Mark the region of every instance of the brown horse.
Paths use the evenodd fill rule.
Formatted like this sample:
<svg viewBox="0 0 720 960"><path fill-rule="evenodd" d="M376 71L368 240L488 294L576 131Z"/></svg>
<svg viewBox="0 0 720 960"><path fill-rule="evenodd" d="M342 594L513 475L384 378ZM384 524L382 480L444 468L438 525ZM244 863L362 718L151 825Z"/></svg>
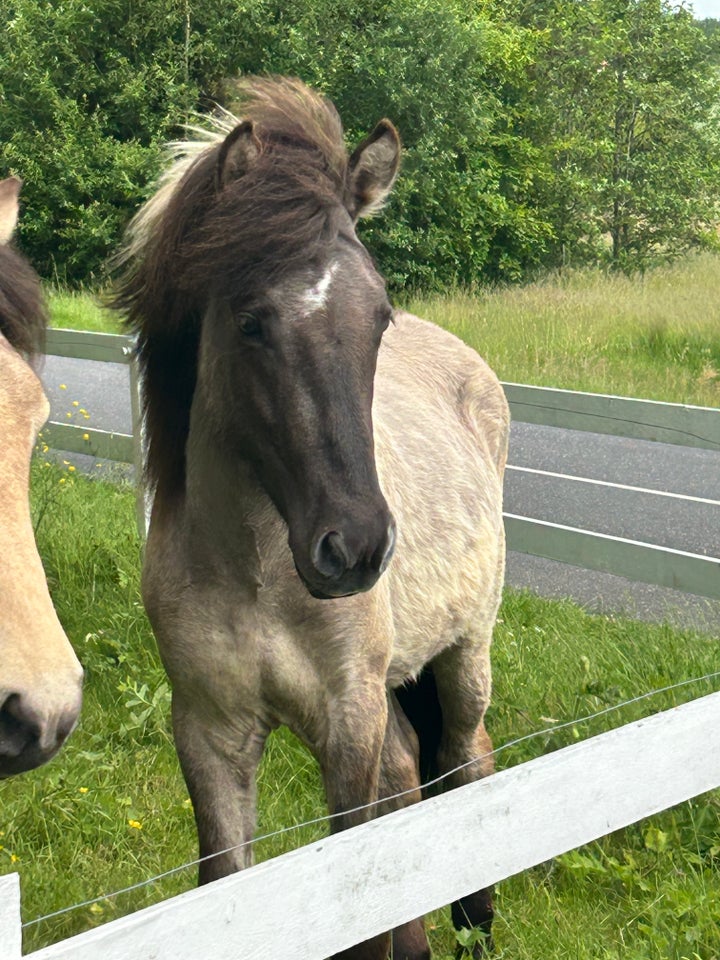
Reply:
<svg viewBox="0 0 720 960"><path fill-rule="evenodd" d="M358 823L378 812L354 808L407 790L409 794L381 805L383 812L420 799L420 758L441 775L490 751L483 721L490 694L489 648L505 563L501 495L508 431L507 405L497 379L478 355L445 331L390 307L382 280L355 232L355 220L383 203L399 163L399 136L384 119L349 158L334 106L293 79L267 78L244 83L241 121L226 113L198 141L175 145L175 162L131 229L115 303L137 333L144 380L148 479L155 492L143 577L144 599L172 685L175 740L196 814L202 858L252 838L255 818L255 774L268 732L286 723L319 759L335 830ZM455 925L490 931L492 908L488 890L453 905ZM415 960L430 955L421 919L393 931L393 957ZM200 866L201 883L220 877L249 863L244 848L206 859ZM380 960L389 954L390 933L343 951L343 958ZM445 786L453 787L491 772L488 758L450 775Z"/></svg>
<svg viewBox="0 0 720 960"><path fill-rule="evenodd" d="M38 431L47 418L50 409L39 380L25 359L40 348L46 317L38 279L31 267L8 245L17 220L20 181L14 177L0 181L0 450L0 557L0 773L0 778L36 767L52 757L75 725L80 710L82 670L55 613L34 539L28 500L29 462Z"/></svg>

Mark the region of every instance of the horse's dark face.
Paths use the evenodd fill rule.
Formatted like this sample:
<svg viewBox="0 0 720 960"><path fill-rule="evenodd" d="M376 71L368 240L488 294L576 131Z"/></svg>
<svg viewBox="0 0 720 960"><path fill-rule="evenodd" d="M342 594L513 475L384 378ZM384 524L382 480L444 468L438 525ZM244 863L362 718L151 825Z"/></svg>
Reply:
<svg viewBox="0 0 720 960"><path fill-rule="evenodd" d="M393 314L383 284L355 233L349 216L343 216L343 225L323 260L289 276L248 299L214 298L204 322L199 386L214 409L214 421L224 421L224 440L236 454L252 462L260 481L288 525L290 545L298 573L312 596L331 599L371 589L389 562L395 543L394 522L379 486L374 457L372 413L373 383L380 340Z"/></svg>

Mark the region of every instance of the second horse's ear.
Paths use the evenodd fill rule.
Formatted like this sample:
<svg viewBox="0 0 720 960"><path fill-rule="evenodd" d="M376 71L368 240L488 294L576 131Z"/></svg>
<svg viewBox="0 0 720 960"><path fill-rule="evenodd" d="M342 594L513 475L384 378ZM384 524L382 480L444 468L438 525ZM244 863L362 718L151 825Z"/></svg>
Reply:
<svg viewBox="0 0 720 960"><path fill-rule="evenodd" d="M19 178L14 176L0 181L0 245L9 243L17 223L19 208L18 198L22 182Z"/></svg>
<svg viewBox="0 0 720 960"><path fill-rule="evenodd" d="M247 120L242 122L229 133L222 144L217 158L216 175L216 185L218 190L223 189L227 184L244 175L251 166L259 154L259 145L254 134L252 121Z"/></svg>
<svg viewBox="0 0 720 960"><path fill-rule="evenodd" d="M382 206L392 187L399 168L401 147L398 132L389 120L383 118L366 139L356 149L349 160L349 180L350 198L348 208L353 220L376 213Z"/></svg>

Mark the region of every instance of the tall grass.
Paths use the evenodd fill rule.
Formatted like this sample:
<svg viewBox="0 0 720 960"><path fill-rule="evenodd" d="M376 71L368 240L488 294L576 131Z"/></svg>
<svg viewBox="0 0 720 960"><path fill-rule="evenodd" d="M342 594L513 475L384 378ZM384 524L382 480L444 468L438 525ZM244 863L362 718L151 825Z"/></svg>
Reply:
<svg viewBox="0 0 720 960"><path fill-rule="evenodd" d="M720 256L706 252L632 278L587 270L554 275L528 286L452 293L442 296L409 299L406 308L451 330L480 352L503 380L555 387L720 407Z"/></svg>
<svg viewBox="0 0 720 960"><path fill-rule="evenodd" d="M33 465L33 497L39 541L57 610L86 669L85 702L80 726L60 755L45 768L0 784L0 872L20 870L25 921L141 881L194 859L194 821L172 746L168 720L169 690L138 595L140 545L134 527L134 497L128 486L92 480L39 461ZM717 960L720 950L717 905L720 901L720 794L712 793L498 885L497 938L500 950L517 960L567 957L597 960ZM719 687L710 681L626 707L605 717L557 731L559 724L672 682L703 675L718 668L715 640L695 631L589 615L570 602L549 601L507 589L494 640L495 693L487 724L497 746L531 731L546 730L541 736L498 754L498 767L508 766ZM319 816L324 810L318 767L303 747L285 730L272 735L260 773L259 832L265 833ZM194 886L192 867L129 893L99 901L26 929L25 950L33 949ZM316 825L258 844L257 857L265 858L324 835L324 827ZM435 957L450 960L455 942L445 910L430 917Z"/></svg>
<svg viewBox="0 0 720 960"><path fill-rule="evenodd" d="M69 290L57 287L48 287L46 291L51 317L51 325L58 328L84 330L96 332L115 333L123 332L119 316L101 305L100 298L87 291Z"/></svg>

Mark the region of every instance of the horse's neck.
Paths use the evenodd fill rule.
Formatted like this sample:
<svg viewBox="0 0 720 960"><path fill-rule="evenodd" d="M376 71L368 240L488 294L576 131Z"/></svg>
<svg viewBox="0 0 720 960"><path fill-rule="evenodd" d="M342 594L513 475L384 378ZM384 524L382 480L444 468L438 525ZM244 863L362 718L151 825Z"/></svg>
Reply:
<svg viewBox="0 0 720 960"><path fill-rule="evenodd" d="M257 481L251 465L245 461L233 458L223 449L218 448L206 431L191 429L187 448L184 520L187 535L192 539L194 553L204 553L203 544L207 546L214 562L227 563L247 571L254 578L258 562L258 528L266 524L265 518L275 510Z"/></svg>

